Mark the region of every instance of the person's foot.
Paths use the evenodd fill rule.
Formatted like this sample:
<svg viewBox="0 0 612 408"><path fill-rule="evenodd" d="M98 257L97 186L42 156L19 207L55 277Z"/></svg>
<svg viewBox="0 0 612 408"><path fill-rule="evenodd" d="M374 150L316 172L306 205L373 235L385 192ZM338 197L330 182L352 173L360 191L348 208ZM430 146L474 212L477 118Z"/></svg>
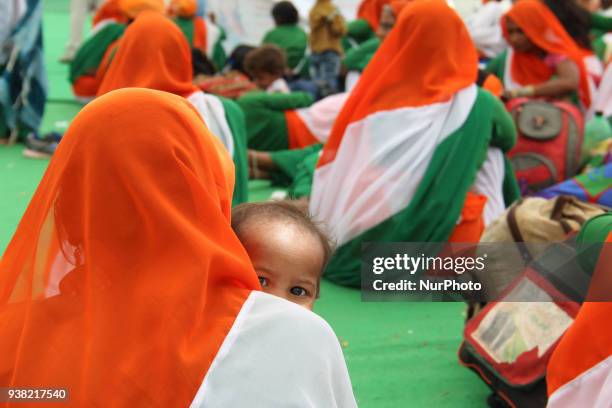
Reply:
<svg viewBox="0 0 612 408"><path fill-rule="evenodd" d="M74 57L72 54L64 54L63 56L59 58L59 62L63 64L69 64L73 61Z"/></svg>
<svg viewBox="0 0 612 408"><path fill-rule="evenodd" d="M33 132L26 137L25 144L26 147L23 152L24 157L36 159L47 159L51 157L55 151L58 145L60 137L55 133L51 133L39 139Z"/></svg>

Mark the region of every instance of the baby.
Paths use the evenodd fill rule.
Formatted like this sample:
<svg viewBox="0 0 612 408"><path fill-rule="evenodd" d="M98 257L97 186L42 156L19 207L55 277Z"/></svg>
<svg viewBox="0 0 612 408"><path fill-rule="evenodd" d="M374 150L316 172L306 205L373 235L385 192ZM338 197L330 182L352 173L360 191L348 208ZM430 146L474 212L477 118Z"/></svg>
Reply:
<svg viewBox="0 0 612 408"><path fill-rule="evenodd" d="M258 275L263 291L283 298L312 310L314 302L318 297L321 275L332 251L329 239L305 212L289 201L271 201L267 202L241 204L232 210L232 227L245 248Z"/></svg>

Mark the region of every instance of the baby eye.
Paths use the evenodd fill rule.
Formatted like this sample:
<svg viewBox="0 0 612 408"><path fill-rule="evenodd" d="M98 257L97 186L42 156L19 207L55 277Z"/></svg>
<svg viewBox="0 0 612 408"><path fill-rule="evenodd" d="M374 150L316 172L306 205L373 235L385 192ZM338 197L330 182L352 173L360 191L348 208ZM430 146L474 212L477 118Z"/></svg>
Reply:
<svg viewBox="0 0 612 408"><path fill-rule="evenodd" d="M259 281L261 286L263 287L267 287L268 286L268 282L267 278L263 277L259 277Z"/></svg>
<svg viewBox="0 0 612 408"><path fill-rule="evenodd" d="M307 295L307 291L304 288L300 287L292 287L290 290L291 294L292 294L296 296L305 296Z"/></svg>

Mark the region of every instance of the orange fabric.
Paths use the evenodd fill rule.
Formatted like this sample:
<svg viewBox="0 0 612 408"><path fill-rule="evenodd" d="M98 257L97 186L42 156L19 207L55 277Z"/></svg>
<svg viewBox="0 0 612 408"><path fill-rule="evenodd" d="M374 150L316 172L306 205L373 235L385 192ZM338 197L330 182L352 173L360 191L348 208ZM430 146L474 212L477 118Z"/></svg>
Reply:
<svg viewBox="0 0 612 408"><path fill-rule="evenodd" d="M85 98L95 97L99 86L99 83L96 76L90 75L84 75L77 78L72 85L72 89L75 96Z"/></svg>
<svg viewBox="0 0 612 408"><path fill-rule="evenodd" d="M315 144L320 143L295 111L291 110L284 111L287 124L288 134L288 141L289 149L300 149Z"/></svg>
<svg viewBox="0 0 612 408"><path fill-rule="evenodd" d="M192 83L193 76L190 47L182 32L170 19L155 13L142 13L133 23L129 25L119 43L118 49L99 88L98 96L117 89L128 87L140 87L161 90L185 97L198 90Z"/></svg>
<svg viewBox="0 0 612 408"><path fill-rule="evenodd" d="M61 406L88 407L189 406L214 358L248 295L260 285L247 255L230 226L233 161L186 100L164 92L142 89L128 89L112 92L91 102L77 115L58 148L0 263L0 385L7 387L68 387L70 400Z"/></svg>
<svg viewBox="0 0 612 408"><path fill-rule="evenodd" d="M325 145L318 167L333 161L345 131L348 125L378 111L386 111L399 108L422 106L449 100L457 92L476 82L478 69L478 55L467 30L460 17L442 0L416 2L402 11L394 27L367 66L335 122L330 138Z"/></svg>
<svg viewBox="0 0 612 408"><path fill-rule="evenodd" d="M493 74L489 74L483 83L482 88L487 90L492 93L495 97L501 98L504 90L503 84L499 78Z"/></svg>
<svg viewBox="0 0 612 408"><path fill-rule="evenodd" d="M202 75L195 78L195 83L202 91L232 99L236 99L245 93L258 89L257 86L249 80L249 78L238 71L231 71L222 75L210 76L206 76Z"/></svg>
<svg viewBox="0 0 612 408"><path fill-rule="evenodd" d="M357 12L357 18L363 19L367 21L373 31L375 31L378 29L380 18L383 8L387 4L389 4L391 0L362 0Z"/></svg>
<svg viewBox="0 0 612 408"><path fill-rule="evenodd" d="M565 30L557 18L545 4L539 0L519 0L502 18L502 25L504 36L509 40L505 20L509 17L518 25L529 39L538 47L550 54L556 54L565 56L570 59L578 66L580 73L580 98L585 107L590 107L591 98L588 80L588 74L583 61L584 53ZM511 68L513 80L523 86L540 84L549 80L554 73L544 62L541 58L534 54L514 52Z"/></svg>
<svg viewBox="0 0 612 408"><path fill-rule="evenodd" d="M394 0L390 2L390 6L393 11L393 13L396 17L399 16L404 7L411 3L414 0Z"/></svg>
<svg viewBox="0 0 612 408"><path fill-rule="evenodd" d="M197 9L197 2L194 0L171 0L169 7L171 15L180 17L185 18L193 17L196 13Z"/></svg>
<svg viewBox="0 0 612 408"><path fill-rule="evenodd" d="M128 18L123 12L120 7L119 0L106 0L98 9L95 14L93 18L92 24L95 28L95 26L102 21L107 20L113 20L119 23L127 24Z"/></svg>
<svg viewBox="0 0 612 408"><path fill-rule="evenodd" d="M206 24L205 20L201 17L194 17L194 30L193 47L201 50L205 55L208 51L207 38L207 31Z"/></svg>
<svg viewBox="0 0 612 408"><path fill-rule="evenodd" d="M454 243L479 243L485 228L483 215L487 200L486 196L468 192L464 204L461 215L461 222L456 226L447 242Z"/></svg>
<svg viewBox="0 0 612 408"><path fill-rule="evenodd" d="M155 12L162 14L164 13L165 9L163 0L119 0L119 7L122 11L128 18L133 19L140 13L144 11L148 11Z"/></svg>
<svg viewBox="0 0 612 408"><path fill-rule="evenodd" d="M561 387L612 355L612 325L609 320L612 315L612 302L585 302L581 308L575 321L562 338L558 346L555 350L548 365L547 376L548 395L552 394ZM610 282L612 267L612 251L610 247L612 243L612 232L607 239L606 248L602 249L590 288L588 299L605 300L610 298L611 288ZM593 289L602 291L601 295L593 293Z"/></svg>

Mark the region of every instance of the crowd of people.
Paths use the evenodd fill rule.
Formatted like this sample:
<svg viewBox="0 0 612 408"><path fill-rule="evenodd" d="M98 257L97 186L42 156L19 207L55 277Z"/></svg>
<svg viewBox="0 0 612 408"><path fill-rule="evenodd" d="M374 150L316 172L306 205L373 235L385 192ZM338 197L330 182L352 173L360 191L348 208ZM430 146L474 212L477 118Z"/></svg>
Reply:
<svg viewBox="0 0 612 408"><path fill-rule="evenodd" d="M599 252L588 254L592 288L579 311L559 316L563 330L539 352L536 364L519 366L527 378L536 370L544 372L527 392L523 383L497 381L511 375L493 363L483 369L459 356L491 386L490 406L607 407L612 397L612 331L610 323L612 254L602 243L612 242L612 94L612 16L609 2L570 0L488 0L466 21L443 0L362 0L355 20L348 21L332 0L315 0L309 15L303 17L289 0L275 3L270 12L274 25L258 44L240 44L226 51L226 33L213 14L203 14L195 0L106 0L98 5L90 35L76 49L72 41L64 56L74 97L84 104L65 134L38 135L35 123L15 119L0 86L0 136L7 142L23 138L27 157L53 158L0 263L0 386L61 386L69 389L73 406L357 406L338 339L327 323L313 312L322 278L347 287L361 287L362 249L370 242L480 243L503 225L515 242L529 220L523 211L529 199L542 204L565 237L598 244ZM249 180L264 179L287 190L286 200L249 203ZM469 309L465 344L478 343L469 331L493 315L491 303ZM0 58L2 76L12 73L10 40ZM11 40L25 24L16 23L3 35ZM568 202L582 210L577 216L563 211ZM559 240L542 227L541 242ZM490 365L499 371L496 380L487 376Z"/></svg>

